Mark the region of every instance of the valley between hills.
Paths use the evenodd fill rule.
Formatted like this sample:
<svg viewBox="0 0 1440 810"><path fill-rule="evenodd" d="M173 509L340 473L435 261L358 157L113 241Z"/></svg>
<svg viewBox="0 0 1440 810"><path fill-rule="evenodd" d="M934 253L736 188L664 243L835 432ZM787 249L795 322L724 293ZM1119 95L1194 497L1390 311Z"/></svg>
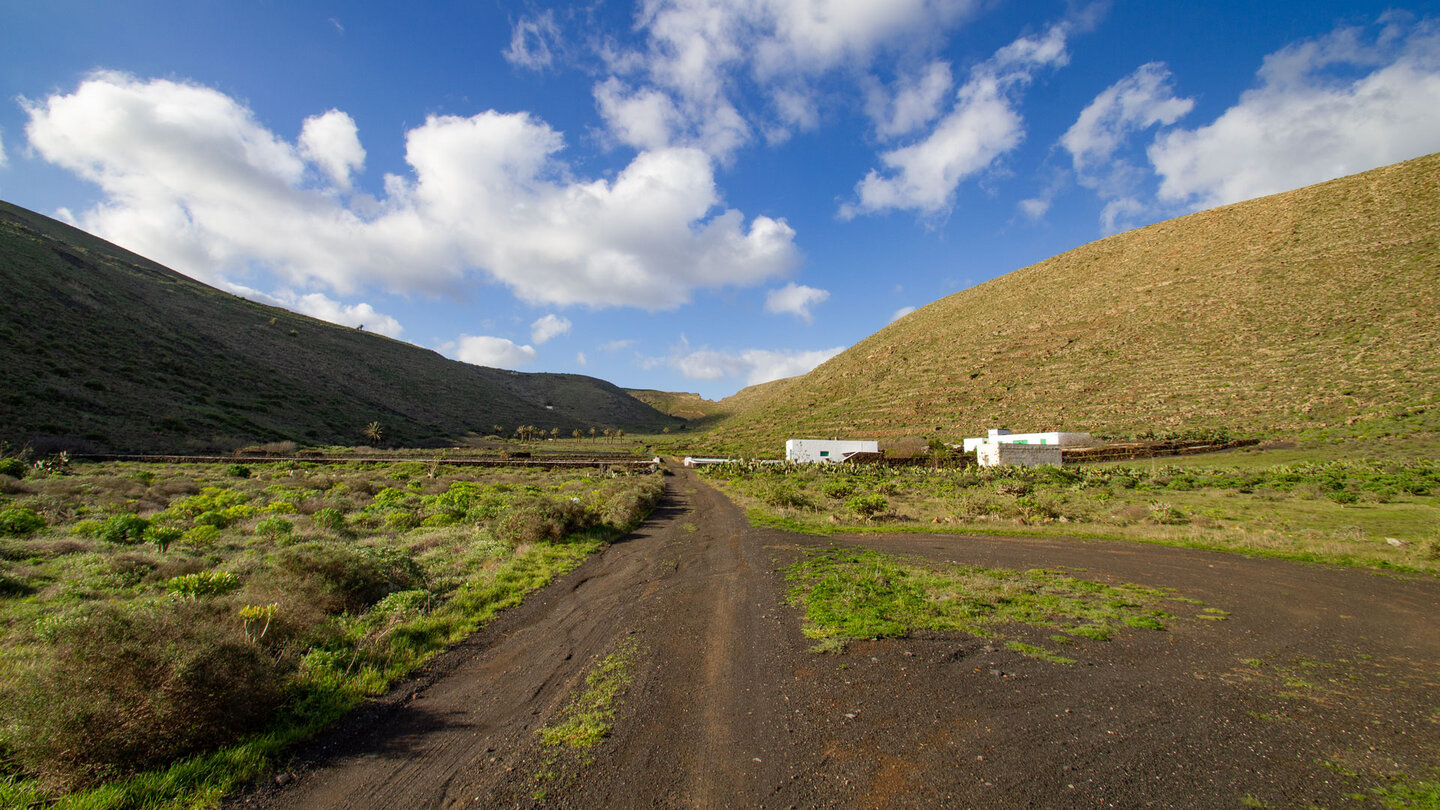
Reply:
<svg viewBox="0 0 1440 810"><path fill-rule="evenodd" d="M34 212L0 205L0 337L5 375L0 418L0 805L19 807L1440 807L1440 462L1440 154L1173 220L1097 241L920 308L804 375L751 387L719 402L566 374L527 374L468 365L398 341L236 298ZM994 427L1090 431L1105 439L1224 437L1255 441L1219 454L1035 468L977 468L949 446ZM872 438L906 465L680 465L682 455L776 458L788 437Z"/></svg>

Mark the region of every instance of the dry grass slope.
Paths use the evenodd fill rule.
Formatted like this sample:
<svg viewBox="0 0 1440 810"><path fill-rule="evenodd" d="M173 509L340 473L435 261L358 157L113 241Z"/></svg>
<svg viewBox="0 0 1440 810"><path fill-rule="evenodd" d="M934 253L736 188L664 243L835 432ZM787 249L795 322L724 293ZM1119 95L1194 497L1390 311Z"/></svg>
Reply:
<svg viewBox="0 0 1440 810"><path fill-rule="evenodd" d="M734 414L712 434L717 444L773 451L787 435L889 438L916 434L955 440L990 427L1084 430L1116 435L1221 428L1243 435L1286 433L1324 438L1438 430L1440 413L1440 158L1437 154L1295 191L1193 214L1094 242L933 303L881 330L807 375L744 390L721 404Z"/></svg>

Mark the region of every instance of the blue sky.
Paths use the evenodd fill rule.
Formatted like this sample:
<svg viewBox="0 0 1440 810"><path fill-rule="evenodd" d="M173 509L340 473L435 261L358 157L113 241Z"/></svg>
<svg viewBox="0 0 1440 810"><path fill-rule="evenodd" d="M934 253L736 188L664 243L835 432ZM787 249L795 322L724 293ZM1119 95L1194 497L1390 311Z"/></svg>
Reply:
<svg viewBox="0 0 1440 810"><path fill-rule="evenodd" d="M68 221L225 290L405 340L471 362L526 370L587 373L624 385L725 396L748 384L805 371L908 310L1105 235L1200 209L1297 187L1440 150L1440 14L1435 3L1299 2L1005 2L1001 0L656 0L568 6L506 0L462 3L277 2L0 2L0 198Z"/></svg>

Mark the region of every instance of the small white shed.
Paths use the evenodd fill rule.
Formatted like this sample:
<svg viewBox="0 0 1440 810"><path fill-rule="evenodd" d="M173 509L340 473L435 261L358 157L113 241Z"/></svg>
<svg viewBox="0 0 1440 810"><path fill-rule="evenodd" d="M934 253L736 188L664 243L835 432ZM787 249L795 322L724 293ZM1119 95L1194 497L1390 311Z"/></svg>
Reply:
<svg viewBox="0 0 1440 810"><path fill-rule="evenodd" d="M963 443L963 451L967 453L976 452L982 443L1010 444L1021 444L1069 447L1090 446L1096 443L1091 434L1085 433L1054 432L1021 434L1014 434L1007 429L990 429L988 437L966 438Z"/></svg>
<svg viewBox="0 0 1440 810"><path fill-rule="evenodd" d="M816 463L820 462L837 463L842 462L859 453L879 453L878 441L849 440L792 439L786 442L786 461L798 463Z"/></svg>

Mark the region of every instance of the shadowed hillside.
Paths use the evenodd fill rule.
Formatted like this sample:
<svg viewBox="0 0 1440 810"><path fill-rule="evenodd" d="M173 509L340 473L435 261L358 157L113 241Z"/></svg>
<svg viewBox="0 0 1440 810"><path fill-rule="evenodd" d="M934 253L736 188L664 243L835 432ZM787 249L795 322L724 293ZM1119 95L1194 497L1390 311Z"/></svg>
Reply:
<svg viewBox="0 0 1440 810"><path fill-rule="evenodd" d="M1323 438L1436 433L1440 423L1440 154L1321 184L1183 217L1097 241L933 303L888 326L804 376L746 389L720 404L734 414L712 434L718 445L776 452L785 436L890 437L913 434L956 440L998 425L1020 430L1063 429L1123 435L1225 428L1239 435L1284 434Z"/></svg>
<svg viewBox="0 0 1440 810"><path fill-rule="evenodd" d="M222 450L260 441L358 444L365 424L380 421L389 442L408 445L447 443L472 431L488 434L497 423L508 432L523 424L564 430L602 425L654 431L681 424L601 380L577 375L527 374L464 364L402 342L241 299L205 285L64 224L0 202L0 367L5 368L0 401L0 439L19 445L134 451Z"/></svg>

